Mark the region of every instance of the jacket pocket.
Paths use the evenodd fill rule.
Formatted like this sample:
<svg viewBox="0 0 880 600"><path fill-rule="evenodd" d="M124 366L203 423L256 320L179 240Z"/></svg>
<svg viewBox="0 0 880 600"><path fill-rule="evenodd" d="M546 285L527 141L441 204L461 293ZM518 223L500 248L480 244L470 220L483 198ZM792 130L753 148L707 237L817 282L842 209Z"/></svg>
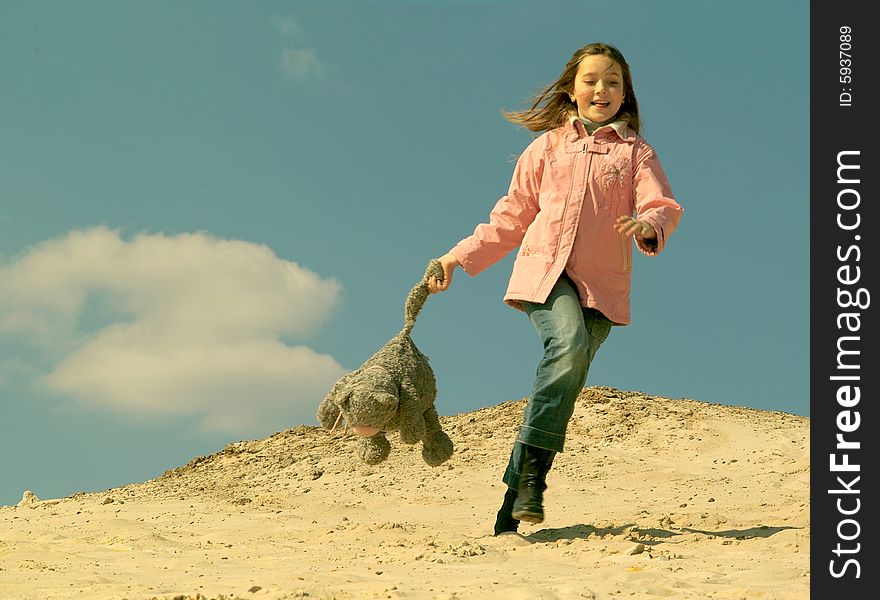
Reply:
<svg viewBox="0 0 880 600"><path fill-rule="evenodd" d="M508 290L510 293L514 293L532 295L549 271L552 261L551 257L544 255L524 255L521 253L515 260Z"/></svg>
<svg viewBox="0 0 880 600"><path fill-rule="evenodd" d="M527 229L521 241L520 248L517 254L517 258L529 257L542 258L548 260L552 260L553 245L551 242L549 230L551 226L550 221L553 217L555 213L555 207L539 211L533 221Z"/></svg>
<svg viewBox="0 0 880 600"><path fill-rule="evenodd" d="M631 271L631 246L633 242L631 237L618 234L619 243L618 244L620 260L619 264L622 271L626 273Z"/></svg>

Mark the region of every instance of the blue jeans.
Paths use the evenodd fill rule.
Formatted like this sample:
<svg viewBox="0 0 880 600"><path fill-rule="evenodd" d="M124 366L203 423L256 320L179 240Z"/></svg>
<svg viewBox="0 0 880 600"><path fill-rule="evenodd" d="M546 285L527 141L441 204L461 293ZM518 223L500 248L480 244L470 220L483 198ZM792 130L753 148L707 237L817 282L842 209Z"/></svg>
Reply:
<svg viewBox="0 0 880 600"><path fill-rule="evenodd" d="M568 422L573 413L575 401L586 380L590 364L599 348L610 332L613 323L597 309L582 307L575 285L563 273L544 304L521 302L543 343L544 355L538 366L532 394L527 403L521 428L513 448L503 480L509 487L518 488L523 456L523 443L558 452L563 450Z"/></svg>

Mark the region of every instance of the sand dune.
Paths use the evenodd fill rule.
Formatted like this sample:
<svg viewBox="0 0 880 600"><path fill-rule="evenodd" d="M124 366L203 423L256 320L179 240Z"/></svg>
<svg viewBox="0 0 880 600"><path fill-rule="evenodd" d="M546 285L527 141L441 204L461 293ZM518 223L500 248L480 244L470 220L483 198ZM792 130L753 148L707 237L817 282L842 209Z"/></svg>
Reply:
<svg viewBox="0 0 880 600"><path fill-rule="evenodd" d="M369 599L688 599L692 598L801 600L809 598L809 418L593 386L582 391L570 426L566 452L558 455L548 479L545 522L494 538L490 533L504 489L500 479L526 401L521 400L441 419L457 448L452 459L438 469L424 465L417 446L404 446L393 435L390 459L374 468L357 461L353 451L355 439L349 432L330 436L319 427L301 426L260 440L231 443L220 453L196 459L153 480L97 493L79 493L63 499L25 498L19 506L0 508L0 598Z"/></svg>

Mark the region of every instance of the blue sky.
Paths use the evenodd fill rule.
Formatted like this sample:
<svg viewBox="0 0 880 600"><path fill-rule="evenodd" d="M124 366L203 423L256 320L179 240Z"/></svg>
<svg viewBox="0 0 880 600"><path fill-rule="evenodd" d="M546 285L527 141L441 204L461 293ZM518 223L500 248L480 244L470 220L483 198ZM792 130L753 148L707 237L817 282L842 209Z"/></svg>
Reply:
<svg viewBox="0 0 880 600"><path fill-rule="evenodd" d="M685 216L660 257L634 256L631 326L615 327L591 368L588 384L808 415L809 207L808 169L809 4L795 1L539 2L242 2L233 0L56 2L14 0L0 3L0 132L0 455L0 504L14 504L28 488L44 499L142 481L237 440L260 438L302 423L315 425L315 407L337 376L358 366L402 326L402 301L428 262L471 233L507 188L515 159L533 136L503 119L500 111L523 108L531 94L556 78L575 48L596 40L619 46L631 65L646 140L656 149ZM454 414L528 396L541 348L528 318L501 303L512 264L512 254L474 279L458 270L451 291L430 297L413 335L437 374L440 414Z"/></svg>

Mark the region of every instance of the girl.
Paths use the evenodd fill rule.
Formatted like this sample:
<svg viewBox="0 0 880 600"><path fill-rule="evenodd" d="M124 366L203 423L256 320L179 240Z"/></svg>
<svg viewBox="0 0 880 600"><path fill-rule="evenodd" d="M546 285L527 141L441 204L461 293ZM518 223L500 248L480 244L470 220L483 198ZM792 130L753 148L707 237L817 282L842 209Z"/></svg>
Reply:
<svg viewBox="0 0 880 600"><path fill-rule="evenodd" d="M529 110L504 114L508 120L540 133L519 157L507 195L498 201L486 222L440 258L445 278L428 282L431 294L449 289L456 266L473 277L519 246L504 303L527 313L543 343L544 353L503 480L509 486L496 519L495 534L517 530L520 520L538 524L544 520L543 497L546 476L556 452L562 452L567 428L579 391L583 388L591 361L613 326L629 324L632 238L642 253L653 257L661 252L684 211L674 198L654 150L638 135L640 119L629 67L619 49L599 42L577 49L556 81L539 92Z"/></svg>

